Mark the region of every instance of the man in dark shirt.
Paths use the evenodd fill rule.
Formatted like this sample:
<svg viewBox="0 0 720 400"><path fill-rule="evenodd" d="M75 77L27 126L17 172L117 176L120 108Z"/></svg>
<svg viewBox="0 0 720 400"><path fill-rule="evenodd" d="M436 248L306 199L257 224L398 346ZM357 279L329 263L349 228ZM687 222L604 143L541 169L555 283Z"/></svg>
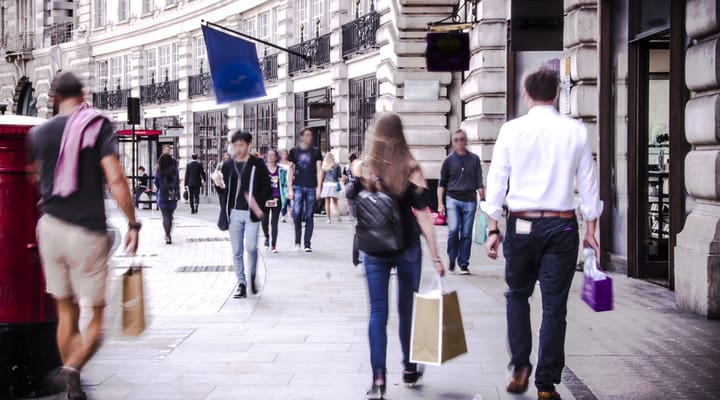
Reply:
<svg viewBox="0 0 720 400"><path fill-rule="evenodd" d="M447 249L449 260L449 270L454 271L456 263L460 268L460 273L464 275L469 274L469 260L471 251L472 231L477 205L477 196L484 197L484 189L481 163L478 156L467 150L467 134L462 130L457 130L452 136L453 152L444 161L441 168L441 175L438 185L438 211L442 214L447 216L448 228L448 240Z"/></svg>
<svg viewBox="0 0 720 400"><path fill-rule="evenodd" d="M64 71L53 80L54 103L58 105L59 115L34 129L29 137L30 152L29 159L38 176L41 195L40 207L44 213L37 226L39 249L45 273L47 291L56 298L58 310L58 343L64 366L48 379L52 389L64 388L67 384L67 399L86 399L80 383L80 370L100 346L110 245L108 240L104 202L103 178L107 181L113 195L129 221L128 233L125 238L125 248L131 255L137 250L140 225L135 218L133 201L126 177L120 165L113 131L110 122L84 103L82 84L74 74ZM83 337L79 334L79 298L87 298L92 301L93 315Z"/></svg>
<svg viewBox="0 0 720 400"><path fill-rule="evenodd" d="M202 185L207 179L206 173L202 164L197 159L198 157L196 153L191 155L192 160L186 165L185 180L185 185L188 189L191 208L191 214L196 214L198 210L200 192Z"/></svg>
<svg viewBox="0 0 720 400"><path fill-rule="evenodd" d="M140 166L138 169L138 185L135 190L134 197L135 207L137 208L139 204L140 196L148 191L149 177L144 167Z"/></svg>
<svg viewBox="0 0 720 400"><path fill-rule="evenodd" d="M311 242L314 226L314 212L316 201L320 196L322 181L322 155L319 149L313 147L313 131L309 128L303 128L300 132L300 145L290 150L288 160L291 164L288 176L288 198L293 200L293 213L295 232L295 250L299 250L301 245L302 223L305 220L304 251L311 252Z"/></svg>

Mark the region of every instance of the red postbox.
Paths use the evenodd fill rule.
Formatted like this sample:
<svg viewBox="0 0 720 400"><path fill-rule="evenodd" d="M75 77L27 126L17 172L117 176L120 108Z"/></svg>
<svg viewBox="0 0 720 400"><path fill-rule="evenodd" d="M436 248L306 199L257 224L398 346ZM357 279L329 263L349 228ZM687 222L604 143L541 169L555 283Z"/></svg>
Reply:
<svg viewBox="0 0 720 400"><path fill-rule="evenodd" d="M38 219L37 203L38 193L27 174L27 133L34 126L45 121L37 118L17 116L0 116L0 398L7 399L43 395L43 376L61 364L56 342L57 319L55 301L46 293L44 278L38 253L35 229Z"/></svg>

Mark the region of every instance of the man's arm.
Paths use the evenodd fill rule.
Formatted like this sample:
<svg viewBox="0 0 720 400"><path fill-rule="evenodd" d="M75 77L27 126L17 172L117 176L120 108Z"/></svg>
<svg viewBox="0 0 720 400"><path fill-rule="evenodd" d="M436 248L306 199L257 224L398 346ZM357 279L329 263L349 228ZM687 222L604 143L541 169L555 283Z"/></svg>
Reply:
<svg viewBox="0 0 720 400"><path fill-rule="evenodd" d="M189 180L191 166L190 162L186 167L184 177L184 183L186 187Z"/></svg>
<svg viewBox="0 0 720 400"><path fill-rule="evenodd" d="M111 193L115 199L131 225L137 223L135 213L134 205L126 177L121 167L117 155L108 155L102 158L101 163L102 168ZM125 239L125 250L131 254L135 254L138 248L139 232L137 229L129 229Z"/></svg>
<svg viewBox="0 0 720 400"><path fill-rule="evenodd" d="M203 182L207 181L207 175L203 165L201 163L200 165L201 177Z"/></svg>
<svg viewBox="0 0 720 400"><path fill-rule="evenodd" d="M437 194L438 202L438 213L442 215L446 215L445 202L446 190L448 178L448 174L447 167L448 159L446 158L443 162L441 166L440 177L438 184Z"/></svg>
<svg viewBox="0 0 720 400"><path fill-rule="evenodd" d="M322 161L317 159L316 164L316 172L317 180L316 195L316 199L320 200L321 191L322 193L323 178Z"/></svg>
<svg viewBox="0 0 720 400"><path fill-rule="evenodd" d="M483 200L485 197L484 183L483 178L482 167L482 163L478 155L477 157L476 178L477 192L480 199Z"/></svg>
<svg viewBox="0 0 720 400"><path fill-rule="evenodd" d="M586 231L583 245L592 247L599 258L600 252L599 244L596 238L596 230L597 220L603 212L603 204L599 196L599 183L595 164L585 128L582 126L584 139L582 146L580 159L576 173L576 179L578 191L580 195L582 212L586 222Z"/></svg>
<svg viewBox="0 0 720 400"><path fill-rule="evenodd" d="M506 126L505 124L501 129L495 144L492 160L487 179L486 191L486 199L482 206L483 211L487 212L488 218L488 232L498 231L498 222L502 215L503 208L502 208L506 195L510 170L509 150L506 141L504 133ZM487 255L492 259L498 258L498 249L501 237L499 233L491 233L488 237L486 244Z"/></svg>

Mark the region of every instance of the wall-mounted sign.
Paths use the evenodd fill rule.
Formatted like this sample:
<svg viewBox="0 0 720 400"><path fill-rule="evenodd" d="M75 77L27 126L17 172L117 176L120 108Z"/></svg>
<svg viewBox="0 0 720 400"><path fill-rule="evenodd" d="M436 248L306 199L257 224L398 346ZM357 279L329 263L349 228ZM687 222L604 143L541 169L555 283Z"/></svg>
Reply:
<svg viewBox="0 0 720 400"><path fill-rule="evenodd" d="M314 119L332 119L333 115L333 109L334 103L321 102L309 103L309 118Z"/></svg>
<svg viewBox="0 0 720 400"><path fill-rule="evenodd" d="M404 99L414 101L434 101L439 99L440 85L439 80L406 80L404 86Z"/></svg>

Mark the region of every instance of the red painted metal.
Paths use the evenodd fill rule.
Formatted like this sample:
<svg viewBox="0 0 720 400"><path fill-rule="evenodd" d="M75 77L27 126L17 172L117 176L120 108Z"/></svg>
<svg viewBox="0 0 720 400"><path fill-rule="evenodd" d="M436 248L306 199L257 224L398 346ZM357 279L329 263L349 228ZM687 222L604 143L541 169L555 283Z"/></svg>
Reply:
<svg viewBox="0 0 720 400"><path fill-rule="evenodd" d="M159 136L163 133L161 132L163 131L159 130L137 129L139 130L135 130L135 135L138 136ZM120 130L116 131L116 134L122 136L132 136L132 130L128 130L127 129L123 130Z"/></svg>
<svg viewBox="0 0 720 400"><path fill-rule="evenodd" d="M45 282L38 254L35 229L38 219L37 205L39 196L27 173L27 132L40 120L14 121L7 124L0 118L0 323L9 324L22 324L52 321L56 319L56 309L53 298L45 292Z"/></svg>

